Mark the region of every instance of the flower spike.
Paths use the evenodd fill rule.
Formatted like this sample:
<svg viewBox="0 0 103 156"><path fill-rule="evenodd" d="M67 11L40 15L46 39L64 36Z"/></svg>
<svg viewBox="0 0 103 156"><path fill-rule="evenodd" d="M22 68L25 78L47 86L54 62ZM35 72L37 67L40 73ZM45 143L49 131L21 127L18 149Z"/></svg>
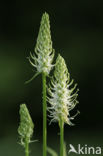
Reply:
<svg viewBox="0 0 103 156"><path fill-rule="evenodd" d="M32 54L30 53L29 61L32 66L36 68L38 74L39 73L46 73L44 74L49 75L49 73L52 67L53 67L52 63L54 56L54 51L52 47L52 42L51 37L50 26L49 15L46 13L44 13L41 20L40 27L36 43L35 50L35 55L34 53Z"/></svg>
<svg viewBox="0 0 103 156"><path fill-rule="evenodd" d="M56 61L56 62L54 74L53 78L51 80L51 84L49 86L48 91L49 97L47 97L47 99L51 106L49 107L48 108L49 113L50 111L51 122L54 121L58 121L60 123L61 118L63 122L69 124L69 125L73 125L70 120L74 118L76 116L70 117L70 112L76 105L78 103L77 99L78 93L77 95L78 89L76 90L76 86L77 88L77 84L76 83L72 89L71 86L73 82L73 79L70 83L70 75L67 68L65 61L59 54ZM74 91L75 89L76 91L75 90L75 94Z"/></svg>
<svg viewBox="0 0 103 156"><path fill-rule="evenodd" d="M21 141L21 145L25 147L26 145L26 139L28 142L29 143L32 141L30 140L33 134L33 131L34 125L31 118L28 110L25 104L21 104L23 105L20 105L20 112L19 110L20 116L20 124L18 130L19 136L20 134Z"/></svg>

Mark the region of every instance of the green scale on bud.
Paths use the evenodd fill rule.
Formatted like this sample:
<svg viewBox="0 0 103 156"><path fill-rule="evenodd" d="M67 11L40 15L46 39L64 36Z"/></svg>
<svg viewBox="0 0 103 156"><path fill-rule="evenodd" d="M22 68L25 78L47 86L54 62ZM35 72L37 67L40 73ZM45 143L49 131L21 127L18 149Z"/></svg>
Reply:
<svg viewBox="0 0 103 156"><path fill-rule="evenodd" d="M50 97L47 97L49 103L52 106L48 107L48 111L50 112L51 122L53 121L57 121L60 122L61 118L63 122L69 124L69 125L73 125L70 120L75 118L74 117L70 117L70 111L75 107L78 102L77 99L78 93L77 95L78 89L76 89L77 85L76 83L72 89L71 85L73 84L73 79L70 83L70 75L67 68L65 61L59 54L56 61L56 62L55 68L54 75L51 80L51 84L49 85L48 92ZM74 90L76 90L75 92L74 94ZM78 112L77 113L78 115Z"/></svg>
<svg viewBox="0 0 103 156"><path fill-rule="evenodd" d="M21 146L22 144L25 148L25 144L27 140L29 144L31 142L30 140L31 136L32 138L34 125L33 123L28 110L25 104L21 104L20 107L20 112L19 110L20 116L20 126L19 124L18 132L20 136L21 140Z"/></svg>

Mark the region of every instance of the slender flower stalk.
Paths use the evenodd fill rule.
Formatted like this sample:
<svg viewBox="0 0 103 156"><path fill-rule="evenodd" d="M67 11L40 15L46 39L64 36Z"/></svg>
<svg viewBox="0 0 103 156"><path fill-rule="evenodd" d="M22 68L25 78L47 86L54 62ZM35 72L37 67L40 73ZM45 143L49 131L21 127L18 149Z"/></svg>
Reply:
<svg viewBox="0 0 103 156"><path fill-rule="evenodd" d="M52 63L54 56L54 51L52 47L52 42L51 37L50 26L49 15L46 13L44 13L41 20L40 27L36 43L35 49L35 53L30 53L30 57L28 58L31 65L35 68L36 68L36 73L30 80L25 83L27 83L31 81L38 75L41 73L42 75L43 91L43 156L46 156L47 146L47 117L46 112L47 108L46 95L46 78L49 74L53 66Z"/></svg>
<svg viewBox="0 0 103 156"><path fill-rule="evenodd" d="M72 117L70 117L70 111L75 107L78 102L77 99L78 93L77 95L78 89L76 89L77 85L76 83L72 89L71 85L73 84L73 79L70 83L70 75L66 66L65 60L59 54L56 61L55 72L54 70L54 75L51 80L51 83L48 89L49 97L47 97L49 103L52 106L48 107L48 111L50 112L51 122L56 122L56 120L59 124L60 130L60 156L63 156L64 137L64 123L66 123L70 125L73 125L71 121L71 119L75 119L74 118L78 113L78 111L76 115ZM75 92L74 94L74 90L76 90Z"/></svg>
<svg viewBox="0 0 103 156"><path fill-rule="evenodd" d="M60 156L63 156L64 150L63 152L64 144L64 122L61 117L60 122L60 126L59 124L60 128Z"/></svg>
<svg viewBox="0 0 103 156"><path fill-rule="evenodd" d="M25 104L21 104L23 105L20 105L20 113L19 111L20 115L20 124L18 130L18 132L20 136L21 140L20 144L25 148L25 156L29 156L29 143L31 142L31 138L33 134L33 131L34 125L31 118L28 110Z"/></svg>
<svg viewBox="0 0 103 156"><path fill-rule="evenodd" d="M47 146L47 118L46 120L47 116L47 108L46 95L46 76L43 72L42 77L43 91L43 156L46 156Z"/></svg>

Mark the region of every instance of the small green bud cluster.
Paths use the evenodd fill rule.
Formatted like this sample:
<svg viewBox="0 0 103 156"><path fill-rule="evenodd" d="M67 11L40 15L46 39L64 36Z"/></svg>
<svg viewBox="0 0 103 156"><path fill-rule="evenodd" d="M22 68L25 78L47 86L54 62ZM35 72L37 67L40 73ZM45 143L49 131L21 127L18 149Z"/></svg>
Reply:
<svg viewBox="0 0 103 156"><path fill-rule="evenodd" d="M53 78L52 76L50 87L48 88L48 92L50 97L47 98L49 102L51 105L48 109L50 113L50 117L53 119L50 121L56 121L60 122L60 120L61 118L63 122L69 124L69 125L73 125L70 120L74 118L72 117L70 117L70 112L76 105L78 103L77 99L78 93L77 95L78 90L78 88L74 94L73 92L76 88L77 84L76 83L72 89L71 86L73 83L73 79L70 83L70 75L66 66L65 60L59 54L56 61L56 62L54 74Z"/></svg>
<svg viewBox="0 0 103 156"><path fill-rule="evenodd" d="M33 123L28 110L25 104L21 104L23 105L20 105L20 109L19 114L20 112L20 124L18 130L19 136L20 134L21 142L21 146L22 144L25 148L25 141L27 138L29 144L31 142L30 139L33 133L34 124Z"/></svg>

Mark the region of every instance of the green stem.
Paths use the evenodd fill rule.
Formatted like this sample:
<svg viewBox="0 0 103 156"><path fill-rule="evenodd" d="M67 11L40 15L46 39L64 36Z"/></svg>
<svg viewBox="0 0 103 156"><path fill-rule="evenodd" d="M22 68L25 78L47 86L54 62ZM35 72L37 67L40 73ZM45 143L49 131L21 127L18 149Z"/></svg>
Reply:
<svg viewBox="0 0 103 156"><path fill-rule="evenodd" d="M25 156L29 156L29 142L27 137L26 136L25 143Z"/></svg>
<svg viewBox="0 0 103 156"><path fill-rule="evenodd" d="M64 140L64 123L62 119L60 121L60 156L63 156L63 152Z"/></svg>
<svg viewBox="0 0 103 156"><path fill-rule="evenodd" d="M42 76L43 90L43 156L46 156L47 146L47 118L46 120L47 116L47 109L46 96L46 76L43 72Z"/></svg>

